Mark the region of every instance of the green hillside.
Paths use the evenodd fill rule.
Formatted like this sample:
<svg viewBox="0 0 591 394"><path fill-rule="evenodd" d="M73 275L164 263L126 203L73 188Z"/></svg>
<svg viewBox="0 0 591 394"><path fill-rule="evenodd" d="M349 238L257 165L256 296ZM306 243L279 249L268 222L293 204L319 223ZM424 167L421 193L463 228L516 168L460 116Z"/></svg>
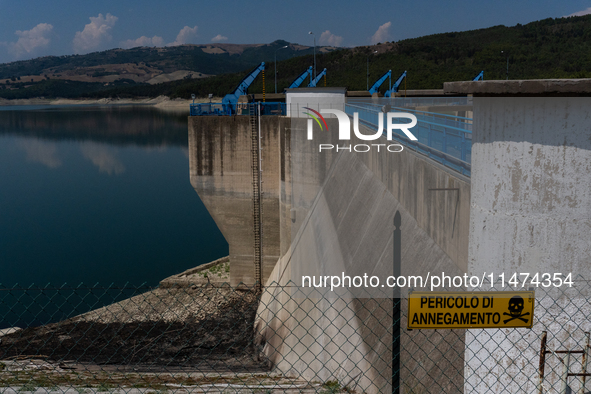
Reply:
<svg viewBox="0 0 591 394"><path fill-rule="evenodd" d="M485 80L506 79L507 53L509 57L509 79L565 78L582 78L591 77L591 16L550 19L512 27L498 26L466 32L440 34L399 41L392 50L382 54L372 55L373 47L358 48L354 50L334 52L320 57L319 66L329 69L329 84L333 86L346 86L352 90L366 89L366 55L370 55L370 85L389 69L398 77L404 70L408 70L407 89L430 89L441 88L446 81L470 80L483 69ZM294 59L285 63L298 61Z"/></svg>
<svg viewBox="0 0 591 394"><path fill-rule="evenodd" d="M317 53L317 70L328 69L327 86L344 86L351 90L366 90L366 68L368 57L370 68L370 85L390 68L395 78L405 70L409 71L406 83L407 89L440 89L445 81L470 80L483 69L485 80L506 79L507 55L509 60L509 79L568 78L591 78L591 15L579 17L548 19L512 27L498 26L470 31L439 34L364 47L337 50L325 53ZM200 54L184 57L173 51L162 62L178 68L200 67L200 71L213 74L232 73L200 79L182 80L154 85L141 84L124 79L110 86L89 83L81 94L84 84L66 87L63 81L45 81L15 90L0 90L0 98L50 97L153 97L163 94L172 97L188 98L192 92L202 97L210 93L220 97L230 92L247 72L262 59L272 59L276 49L288 43L277 41L261 48L243 51L239 65L236 55L208 55L207 60L200 61ZM281 92L295 77L313 63L312 50L298 53L305 55L289 58L296 52L288 53L288 49L278 52L278 85ZM133 49L116 54L115 59L128 62L138 58L140 49ZM273 74L274 64L271 60L266 70L266 92L274 91ZM251 92L262 92L262 79L260 76L251 88ZM18 63L11 63L12 72L16 72ZM69 57L72 64L80 60L75 57ZM141 61L156 62L148 56ZM47 61L41 58L30 63ZM3 68L10 65L0 65L0 76ZM244 71L236 74L237 67Z"/></svg>

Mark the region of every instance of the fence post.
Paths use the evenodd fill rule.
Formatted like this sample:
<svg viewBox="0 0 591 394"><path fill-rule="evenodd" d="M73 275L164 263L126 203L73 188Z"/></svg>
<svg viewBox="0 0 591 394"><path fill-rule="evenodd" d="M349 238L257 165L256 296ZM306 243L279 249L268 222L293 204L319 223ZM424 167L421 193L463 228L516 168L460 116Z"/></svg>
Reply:
<svg viewBox="0 0 591 394"><path fill-rule="evenodd" d="M542 334L541 345L540 350L539 373L539 390L538 394L543 394L543 385L545 365L546 346L547 340L547 331L543 331Z"/></svg>
<svg viewBox="0 0 591 394"><path fill-rule="evenodd" d="M401 295L400 288L394 285L393 304L393 314L392 343L392 394L400 394L400 341ZM396 211L394 218L393 247L393 275L396 279L400 275L401 271L401 215L399 211Z"/></svg>
<svg viewBox="0 0 591 394"><path fill-rule="evenodd" d="M561 377L562 383L562 385L560 393L563 394L567 394L567 390L568 386L567 382L568 380L568 370L570 362L570 351L567 351L566 354L565 358L562 360L564 365L563 366L562 379Z"/></svg>
<svg viewBox="0 0 591 394"><path fill-rule="evenodd" d="M580 391L581 394L585 394L585 388L586 378L588 359L588 351L590 343L590 333L586 331L585 336L585 342L582 359L582 383Z"/></svg>

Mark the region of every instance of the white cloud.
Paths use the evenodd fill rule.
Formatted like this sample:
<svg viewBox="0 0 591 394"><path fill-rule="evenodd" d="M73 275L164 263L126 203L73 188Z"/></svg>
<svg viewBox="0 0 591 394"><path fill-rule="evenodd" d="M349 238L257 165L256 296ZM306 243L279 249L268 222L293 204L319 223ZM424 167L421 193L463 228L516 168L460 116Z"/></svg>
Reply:
<svg viewBox="0 0 591 394"><path fill-rule="evenodd" d="M22 30L18 30L14 33L20 38L15 42L5 44L13 55L18 58L25 54L29 54L33 52L37 49L47 47L51 41L49 37L54 27L50 24L45 23L41 23L30 30L20 31Z"/></svg>
<svg viewBox="0 0 591 394"><path fill-rule="evenodd" d="M328 30L325 30L321 35L319 40L319 44L324 45L339 47L343 40L343 37L333 34Z"/></svg>
<svg viewBox="0 0 591 394"><path fill-rule="evenodd" d="M16 143L18 147L25 151L27 161L32 162L39 163L51 169L59 168L63 163L57 154L57 144L50 142L46 142L38 140L34 140L26 139L28 140L23 140Z"/></svg>
<svg viewBox="0 0 591 394"><path fill-rule="evenodd" d="M164 41L162 37L156 36L151 38L144 36L142 36L134 40L130 39L125 41L120 42L120 47L126 49L143 46L150 47L154 46L159 47L164 46Z"/></svg>
<svg viewBox="0 0 591 394"><path fill-rule="evenodd" d="M155 46L159 47L163 47L165 44L164 45L164 40L163 38L158 36L154 36L153 38L152 36L152 44Z"/></svg>
<svg viewBox="0 0 591 394"><path fill-rule="evenodd" d="M100 12L97 17L90 17L90 23L85 25L83 31L76 32L73 44L74 51L77 53L87 52L97 48L103 43L108 41L112 38L109 32L115 24L118 19L117 17L107 13L105 18Z"/></svg>
<svg viewBox="0 0 591 394"><path fill-rule="evenodd" d="M84 157L89 160L98 168L100 173L106 173L109 175L118 175L125 172L125 167L106 147L93 143L87 143L79 147Z"/></svg>
<svg viewBox="0 0 591 394"><path fill-rule="evenodd" d="M168 46L176 46L185 44L190 43L191 40L197 37L197 31L198 27L194 25L193 29L188 26L184 26L186 27L182 28L177 36L175 41L167 45Z"/></svg>
<svg viewBox="0 0 591 394"><path fill-rule="evenodd" d="M387 41L390 39L390 35L389 30L391 26L391 22L389 21L380 26L373 36L372 36L370 40L371 44L372 44L382 43Z"/></svg>
<svg viewBox="0 0 591 394"><path fill-rule="evenodd" d="M229 38L220 34L217 35L211 39L212 42L216 42L227 41L228 39Z"/></svg>
<svg viewBox="0 0 591 394"><path fill-rule="evenodd" d="M586 15L591 14L591 7L588 8L584 10L580 11L579 11L569 15L563 17L583 16Z"/></svg>

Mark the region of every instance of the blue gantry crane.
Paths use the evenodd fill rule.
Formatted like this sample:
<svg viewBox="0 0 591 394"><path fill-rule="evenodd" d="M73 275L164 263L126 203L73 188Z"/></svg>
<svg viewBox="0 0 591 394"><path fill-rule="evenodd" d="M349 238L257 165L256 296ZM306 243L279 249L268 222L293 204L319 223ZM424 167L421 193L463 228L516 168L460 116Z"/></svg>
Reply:
<svg viewBox="0 0 591 394"><path fill-rule="evenodd" d="M390 81L389 85L389 89L391 89L391 79L392 71L390 70L387 72L374 83L369 90L369 93L373 95L375 93L379 92L379 89L386 79L389 79Z"/></svg>
<svg viewBox="0 0 591 394"><path fill-rule="evenodd" d="M236 88L232 93L226 95L222 100L222 104L225 112L230 113L235 113L236 109L236 105L240 96L247 94L249 86L252 84L261 71L264 71L265 67L265 63L263 62L252 71L245 77L242 80Z"/></svg>
<svg viewBox="0 0 591 394"><path fill-rule="evenodd" d="M327 70L325 67L324 69L320 74L319 73L315 79L311 80L308 86L309 87L316 87L318 82L320 81L323 76L326 76Z"/></svg>
<svg viewBox="0 0 591 394"><path fill-rule="evenodd" d="M407 75L407 71L404 71L393 85L384 95L386 97L391 97L392 93L394 93L398 92L399 87L404 79Z"/></svg>
<svg viewBox="0 0 591 394"><path fill-rule="evenodd" d="M299 87L308 76L310 77L310 81L312 81L313 77L311 76L313 75L312 66L311 66L294 80L290 86L288 88L290 89Z"/></svg>
<svg viewBox="0 0 591 394"><path fill-rule="evenodd" d="M472 80L475 81L483 81L484 79L483 74L484 76L484 71L482 71Z"/></svg>

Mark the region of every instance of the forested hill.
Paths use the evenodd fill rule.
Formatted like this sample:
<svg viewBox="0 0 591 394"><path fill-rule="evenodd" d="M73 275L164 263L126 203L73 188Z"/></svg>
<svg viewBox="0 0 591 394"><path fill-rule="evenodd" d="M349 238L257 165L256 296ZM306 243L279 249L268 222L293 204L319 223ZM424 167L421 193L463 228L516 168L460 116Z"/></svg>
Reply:
<svg viewBox="0 0 591 394"><path fill-rule="evenodd" d="M363 47L336 50L317 53L317 70L328 69L327 86L344 86L351 90L366 90L366 70L368 59L370 71L369 86L390 68L395 78L405 70L409 71L405 87L410 89L442 88L445 81L470 80L483 69L485 80L506 78L508 59L509 79L566 78L591 78L591 16L549 19L511 27L499 26L470 31L439 34ZM123 79L107 86L103 83L70 82L69 86L65 85L66 81L46 80L25 84L12 83L11 90L0 90L0 98L50 97L153 97L163 94L172 97L188 97L192 93L202 96L212 93L220 97L232 90L249 69L263 57L267 60L275 50L283 45L284 40L270 44L266 55L257 59L255 54L252 63L240 73L219 75L196 79L186 79L151 85L146 83ZM304 55L285 59L277 62L278 86L280 92L314 61L310 48L306 48L307 52L300 52ZM267 66L266 79L266 92L274 91L272 62ZM262 92L262 78L258 78L251 88L251 92ZM224 59L219 56L217 69L225 70L222 65ZM231 60L232 55L222 55Z"/></svg>

